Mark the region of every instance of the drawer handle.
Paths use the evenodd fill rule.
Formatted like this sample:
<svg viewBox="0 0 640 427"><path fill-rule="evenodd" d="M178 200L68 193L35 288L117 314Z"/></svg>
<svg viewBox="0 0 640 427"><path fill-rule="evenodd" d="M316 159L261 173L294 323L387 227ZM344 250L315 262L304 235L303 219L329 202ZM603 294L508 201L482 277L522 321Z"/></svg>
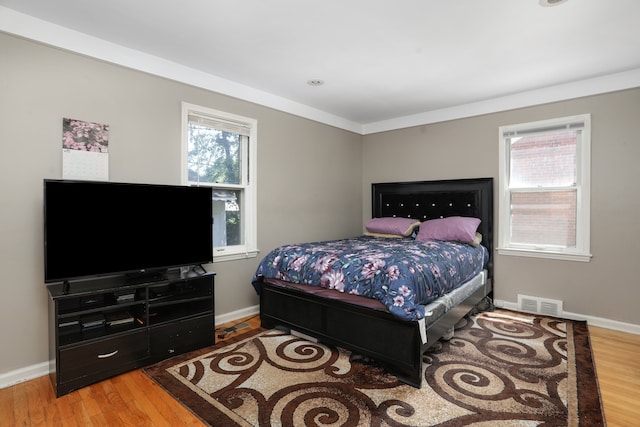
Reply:
<svg viewBox="0 0 640 427"><path fill-rule="evenodd" d="M100 354L97 356L99 359L103 359L111 357L116 355L117 354L119 350L116 350L110 353L104 354Z"/></svg>

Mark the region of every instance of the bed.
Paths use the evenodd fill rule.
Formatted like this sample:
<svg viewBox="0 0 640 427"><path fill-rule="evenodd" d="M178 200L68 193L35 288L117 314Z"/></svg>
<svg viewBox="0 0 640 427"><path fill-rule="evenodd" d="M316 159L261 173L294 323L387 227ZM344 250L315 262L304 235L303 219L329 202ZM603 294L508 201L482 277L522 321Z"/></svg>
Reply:
<svg viewBox="0 0 640 427"><path fill-rule="evenodd" d="M422 382L422 355L429 347L452 331L455 324L470 312L490 299L492 295L493 263L493 178L488 178L372 184L372 218L408 218L422 222L442 218L479 218L480 222L477 231L481 237L480 245L468 245L453 241L447 251L460 251L478 247L483 257L481 268L467 275L462 283L455 285L454 289L440 289L439 294L415 301L415 305L403 307L401 311L394 310L398 296L385 299L368 293L380 293L359 288L332 289L327 283L305 283L306 279L270 272L269 268L284 247L277 248L264 257L254 276L252 283L259 295L261 324L264 328L278 328L332 345L343 347L364 360L373 360L397 376L400 381L418 388ZM396 240L374 235L344 239L361 246L372 247L378 243L386 247L396 247L402 245ZM329 242L317 242L309 244L292 245L298 250L316 251L318 244L324 248ZM447 242L427 242L433 247ZM411 237L401 241L413 246ZM459 257L469 257L481 255L461 255Z"/></svg>

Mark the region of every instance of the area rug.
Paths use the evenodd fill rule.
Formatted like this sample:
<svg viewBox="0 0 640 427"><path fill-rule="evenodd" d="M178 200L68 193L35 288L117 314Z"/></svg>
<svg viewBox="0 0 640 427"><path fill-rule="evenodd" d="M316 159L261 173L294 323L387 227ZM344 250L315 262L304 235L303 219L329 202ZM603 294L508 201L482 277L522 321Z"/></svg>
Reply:
<svg viewBox="0 0 640 427"><path fill-rule="evenodd" d="M243 335L238 341L179 356L144 369L147 374L202 420L212 426L436 426L605 426L586 323L499 310L475 315L458 328L450 341L436 343L424 355L423 386L419 389L399 383L396 378L375 364L352 362L348 351L319 344L276 330L259 330Z"/></svg>

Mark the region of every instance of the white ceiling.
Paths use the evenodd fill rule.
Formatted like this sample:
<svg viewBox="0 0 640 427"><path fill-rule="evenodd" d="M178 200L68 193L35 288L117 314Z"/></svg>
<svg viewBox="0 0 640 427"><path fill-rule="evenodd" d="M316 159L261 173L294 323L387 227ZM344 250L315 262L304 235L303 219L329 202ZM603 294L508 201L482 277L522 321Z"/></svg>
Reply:
<svg viewBox="0 0 640 427"><path fill-rule="evenodd" d="M640 85L640 0L571 0L553 7L542 7L537 0L327 0L316 2L301 0L54 0L0 0L0 30L190 83L364 133L426 122L550 101ZM313 87L307 84L310 79L323 79L325 85Z"/></svg>

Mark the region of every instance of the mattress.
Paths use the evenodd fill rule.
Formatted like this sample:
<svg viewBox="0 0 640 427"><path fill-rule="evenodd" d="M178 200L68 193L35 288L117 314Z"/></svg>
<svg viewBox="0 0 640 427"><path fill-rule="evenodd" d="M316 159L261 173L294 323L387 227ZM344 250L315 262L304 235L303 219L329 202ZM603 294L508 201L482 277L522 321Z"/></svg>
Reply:
<svg viewBox="0 0 640 427"><path fill-rule="evenodd" d="M259 294L262 279L275 279L312 288L309 292L320 292L324 289L330 289L344 295L360 296L379 301L393 315L402 320L415 321L428 317L427 305L464 284L480 273L486 265L489 257L487 249L481 245L475 246L459 242L443 241L418 242L410 238L402 239L390 239L367 236L361 236L348 239L300 244L285 245L271 251L260 263L251 282Z"/></svg>

